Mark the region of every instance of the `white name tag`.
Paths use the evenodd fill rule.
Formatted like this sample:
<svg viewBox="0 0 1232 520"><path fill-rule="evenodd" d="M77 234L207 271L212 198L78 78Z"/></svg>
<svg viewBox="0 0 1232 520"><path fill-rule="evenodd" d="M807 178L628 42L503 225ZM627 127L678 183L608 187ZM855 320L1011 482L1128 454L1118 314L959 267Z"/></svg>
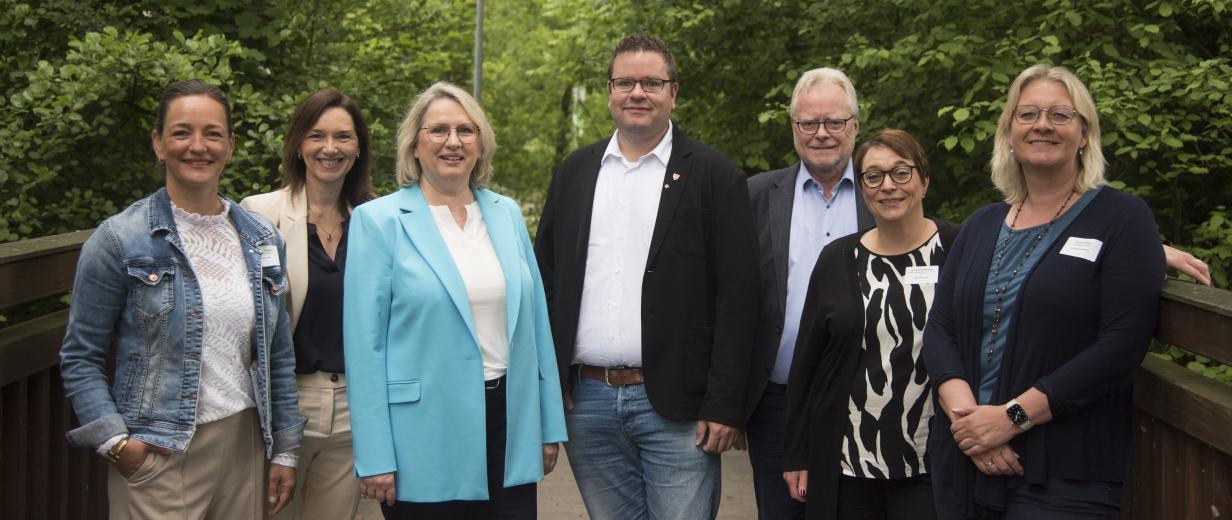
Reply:
<svg viewBox="0 0 1232 520"><path fill-rule="evenodd" d="M261 266L266 267L281 266L278 252L276 246L270 245L258 246L261 254Z"/></svg>
<svg viewBox="0 0 1232 520"><path fill-rule="evenodd" d="M905 282L910 285L933 284L937 283L939 274L939 266L912 266L907 268L905 276Z"/></svg>
<svg viewBox="0 0 1232 520"><path fill-rule="evenodd" d="M1060 254L1081 258L1093 262L1096 260L1102 247L1102 241L1095 239L1072 237L1069 238L1060 251Z"/></svg>

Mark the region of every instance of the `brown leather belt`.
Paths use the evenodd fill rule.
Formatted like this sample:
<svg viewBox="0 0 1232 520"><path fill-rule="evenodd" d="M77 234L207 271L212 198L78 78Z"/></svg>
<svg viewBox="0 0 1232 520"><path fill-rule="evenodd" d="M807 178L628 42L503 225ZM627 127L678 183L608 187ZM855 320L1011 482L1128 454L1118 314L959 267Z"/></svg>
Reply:
<svg viewBox="0 0 1232 520"><path fill-rule="evenodd" d="M644 376L642 368L638 367L621 367L609 368L580 364L577 365L579 374L584 377L594 380L606 383L610 386L622 386L644 384Z"/></svg>

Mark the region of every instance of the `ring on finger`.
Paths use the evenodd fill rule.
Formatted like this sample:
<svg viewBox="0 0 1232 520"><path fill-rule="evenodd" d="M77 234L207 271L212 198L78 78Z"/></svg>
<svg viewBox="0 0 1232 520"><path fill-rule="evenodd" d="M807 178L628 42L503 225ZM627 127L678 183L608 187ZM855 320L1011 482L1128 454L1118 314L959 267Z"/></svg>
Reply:
<svg viewBox="0 0 1232 520"><path fill-rule="evenodd" d="M989 460L987 460L986 462L985 460L985 465L990 468L994 466L994 465L993 461Z"/></svg>

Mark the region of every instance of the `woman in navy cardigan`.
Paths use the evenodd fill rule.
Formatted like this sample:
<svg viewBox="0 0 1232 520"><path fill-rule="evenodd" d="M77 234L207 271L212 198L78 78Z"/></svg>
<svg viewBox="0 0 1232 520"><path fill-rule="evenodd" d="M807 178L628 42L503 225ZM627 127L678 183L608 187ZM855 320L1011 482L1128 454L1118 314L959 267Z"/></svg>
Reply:
<svg viewBox="0 0 1232 520"><path fill-rule="evenodd" d="M1133 370L1140 365L1155 327L1164 263L1153 215L1141 199L1105 186L1098 116L1092 98L1081 81L1065 68L1037 65L1024 70L1012 84L997 130L992 161L993 181L1006 199L977 211L964 226L948 256L925 333L923 357L937 392L937 409L929 443L934 491L939 518L1114 518L1130 460Z"/></svg>

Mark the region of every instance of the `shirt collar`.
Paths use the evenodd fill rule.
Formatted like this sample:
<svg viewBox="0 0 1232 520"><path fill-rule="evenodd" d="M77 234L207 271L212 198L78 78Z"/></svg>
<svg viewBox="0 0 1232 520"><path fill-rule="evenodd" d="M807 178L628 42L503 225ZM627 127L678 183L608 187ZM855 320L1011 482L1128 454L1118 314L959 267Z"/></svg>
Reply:
<svg viewBox="0 0 1232 520"><path fill-rule="evenodd" d="M639 163L648 156L654 155L662 164L666 166L670 158L672 143L673 130L674 130L673 124L669 119L669 126L665 134L656 147L635 162ZM602 158L600 162L606 162L609 157L614 157L623 161L625 160L620 150L617 137L619 130L616 130L609 141Z"/></svg>
<svg viewBox="0 0 1232 520"><path fill-rule="evenodd" d="M798 193L810 185L815 186L820 190L820 185L812 177L805 164L801 161L799 170L795 180L795 188ZM846 185L854 189L855 185L853 162L849 160L842 177L836 186L836 192Z"/></svg>

